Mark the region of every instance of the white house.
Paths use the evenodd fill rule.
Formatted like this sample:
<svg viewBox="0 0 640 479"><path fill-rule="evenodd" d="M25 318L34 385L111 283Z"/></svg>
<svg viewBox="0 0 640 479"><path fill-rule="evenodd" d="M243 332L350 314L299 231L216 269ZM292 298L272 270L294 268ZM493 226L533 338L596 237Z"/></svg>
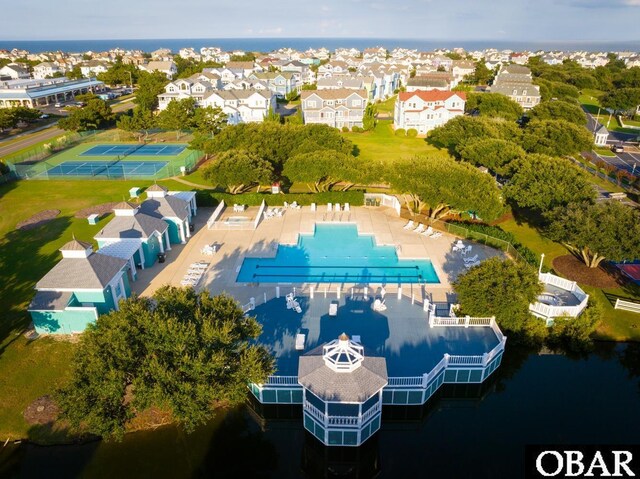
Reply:
<svg viewBox="0 0 640 479"><path fill-rule="evenodd" d="M368 100L368 93L365 89L359 90L352 90L344 88L333 89L310 91L302 91L301 96L303 117L305 124L326 124L333 127L339 128L346 127L351 128L354 126L362 127L364 113Z"/></svg>
<svg viewBox="0 0 640 479"><path fill-rule="evenodd" d="M394 119L394 128L411 129L417 130L419 134L423 135L435 128L444 124L454 117L463 115L466 101L466 96L464 92L441 91L437 90L423 91L418 90L411 92L400 92L395 104Z"/></svg>
<svg viewBox="0 0 640 479"><path fill-rule="evenodd" d="M160 71L166 75L167 79L171 80L177 73L177 68L176 64L172 61L150 61L149 63L145 64L138 65L138 68L144 71L151 73L155 71Z"/></svg>
<svg viewBox="0 0 640 479"><path fill-rule="evenodd" d="M62 74L64 72L60 66L54 63L50 62L44 62L37 65L33 67L33 79L45 79L59 73Z"/></svg>
<svg viewBox="0 0 640 479"><path fill-rule="evenodd" d="M203 106L216 106L221 108L223 112L228 115L228 123L231 124L257 122L262 122L270 110L275 110L276 104L275 95L271 92L267 90L261 90L248 89L244 90L214 90L207 93L201 104Z"/></svg>
<svg viewBox="0 0 640 479"><path fill-rule="evenodd" d="M12 80L25 79L31 78L28 70L22 66L14 63L10 63L1 68L0 69L0 77L10 77Z"/></svg>
<svg viewBox="0 0 640 479"><path fill-rule="evenodd" d="M107 71L109 67L106 63L98 60L91 60L81 65L80 64L80 69L83 76L87 78L96 76L101 73L103 73Z"/></svg>

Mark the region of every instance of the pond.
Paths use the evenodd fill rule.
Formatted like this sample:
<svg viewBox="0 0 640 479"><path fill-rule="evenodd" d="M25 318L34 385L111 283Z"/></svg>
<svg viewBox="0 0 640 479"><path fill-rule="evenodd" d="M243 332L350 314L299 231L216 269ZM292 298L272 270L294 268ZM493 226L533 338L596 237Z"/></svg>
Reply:
<svg viewBox="0 0 640 479"><path fill-rule="evenodd" d="M573 358L565 355L541 354L508 347L503 363L492 380L481 386L464 385L447 388L424 408L389 408L385 410L381 432L360 449L323 448L302 429L300 407L274 407L258 411L258 405L250 405L220 414L207 425L188 435L173 427L128 435L122 442L95 442L83 445L43 447L26 444L0 449L0 477L33 478L73 477L114 478L272 477L283 478L308 477L426 477L521 478L525 444L640 444L640 345L602 343L587 357ZM258 413L270 418L264 421Z"/></svg>

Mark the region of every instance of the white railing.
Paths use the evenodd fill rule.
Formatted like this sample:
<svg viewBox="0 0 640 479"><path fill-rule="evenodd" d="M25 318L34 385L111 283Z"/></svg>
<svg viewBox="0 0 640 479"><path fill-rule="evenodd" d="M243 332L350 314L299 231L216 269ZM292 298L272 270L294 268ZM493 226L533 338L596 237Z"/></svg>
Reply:
<svg viewBox="0 0 640 479"><path fill-rule="evenodd" d="M363 413L361 417L361 423L365 423L375 415L381 410L381 404L382 403L378 402L371 408Z"/></svg>
<svg viewBox="0 0 640 479"><path fill-rule="evenodd" d="M267 381L262 385L265 386L271 385L286 386L299 386L298 380L298 376L281 376L273 375L268 377Z"/></svg>
<svg viewBox="0 0 640 479"><path fill-rule="evenodd" d="M621 299L617 299L615 304L614 309L618 309L638 313L640 313L640 303L622 300Z"/></svg>
<svg viewBox="0 0 640 479"><path fill-rule="evenodd" d="M330 426L356 426L360 425L360 418L356 416L328 416L328 420L326 423Z"/></svg>
<svg viewBox="0 0 640 479"><path fill-rule="evenodd" d="M415 386L423 387L423 376L416 376L412 377L388 377L388 386L393 387L417 387Z"/></svg>
<svg viewBox="0 0 640 479"><path fill-rule="evenodd" d="M221 200L219 204L214 211L210 217L207 222L207 227L209 230L212 229L215 223L222 213L223 209L224 211L225 205L224 200Z"/></svg>
<svg viewBox="0 0 640 479"><path fill-rule="evenodd" d="M258 211L258 213L254 221L254 230L257 228L263 216L264 211L266 207L266 202L263 200Z"/></svg>
<svg viewBox="0 0 640 479"><path fill-rule="evenodd" d="M472 317L468 316L460 317L453 316L449 317L430 316L430 326L453 326L458 327L481 326L491 326L493 321L495 324L494 317Z"/></svg>
<svg viewBox="0 0 640 479"><path fill-rule="evenodd" d="M456 366L463 365L467 366L470 365L483 365L485 356L483 355L464 356L458 355L449 355L447 361L447 366Z"/></svg>
<svg viewBox="0 0 640 479"><path fill-rule="evenodd" d="M423 388L426 388L433 379L438 376L441 371L445 369L448 363L448 359L445 355L442 360L428 373L423 376Z"/></svg>
<svg viewBox="0 0 640 479"><path fill-rule="evenodd" d="M256 304L255 302L255 298L252 297L248 303L242 306L243 313L246 313L250 311L255 309Z"/></svg>
<svg viewBox="0 0 640 479"><path fill-rule="evenodd" d="M333 416L325 414L320 410L310 403L306 402L303 407L309 414L326 426L343 426L350 427L359 426L365 423L381 411L381 407L380 403L376 403L373 407L360 416Z"/></svg>
<svg viewBox="0 0 640 479"><path fill-rule="evenodd" d="M307 402L305 402L303 406L304 410L306 411L311 415L318 420L323 424L326 424L326 415L321 411L311 404Z"/></svg>
<svg viewBox="0 0 640 479"><path fill-rule="evenodd" d="M532 304L530 304L529 309L532 313L546 318L550 318L562 316L566 316L575 317L579 316L587 305L588 301L588 295L577 305L571 306L559 306L549 305L539 302Z"/></svg>
<svg viewBox="0 0 640 479"><path fill-rule="evenodd" d="M544 283L552 285L568 291L573 291L576 284L575 282L571 281L549 273L539 273L539 280Z"/></svg>

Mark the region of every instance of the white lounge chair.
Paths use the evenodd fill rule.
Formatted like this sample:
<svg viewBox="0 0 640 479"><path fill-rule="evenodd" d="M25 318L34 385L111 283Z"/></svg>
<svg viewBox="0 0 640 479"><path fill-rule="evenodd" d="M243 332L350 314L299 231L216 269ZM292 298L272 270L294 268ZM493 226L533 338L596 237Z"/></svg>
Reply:
<svg viewBox="0 0 640 479"><path fill-rule="evenodd" d="M437 231L430 236L431 239L436 239L441 237L443 232Z"/></svg>
<svg viewBox="0 0 640 479"><path fill-rule="evenodd" d="M479 258L478 259L478 254L477 254L472 257L467 258L463 258L463 260L465 264L477 262Z"/></svg>
<svg viewBox="0 0 640 479"><path fill-rule="evenodd" d="M314 212L316 211L316 203L311 203L311 211Z"/></svg>
<svg viewBox="0 0 640 479"><path fill-rule="evenodd" d="M302 313L302 309L298 301L294 299L292 302L292 306L295 312L298 313Z"/></svg>
<svg viewBox="0 0 640 479"><path fill-rule="evenodd" d="M336 212L340 212L341 210L340 204L338 203L334 205L334 211Z"/></svg>
<svg viewBox="0 0 640 479"><path fill-rule="evenodd" d="M344 206L344 211L348 212L350 211L350 207L349 203L345 203Z"/></svg>
<svg viewBox="0 0 640 479"><path fill-rule="evenodd" d="M295 345L295 349L299 351L304 350L305 341L306 337L305 334L299 333L297 335L296 333Z"/></svg>
<svg viewBox="0 0 640 479"><path fill-rule="evenodd" d="M329 309L329 316L337 316L338 308L338 304L336 303L331 303Z"/></svg>
<svg viewBox="0 0 640 479"><path fill-rule="evenodd" d="M426 230L425 229L424 225L421 222L415 230L412 231L419 234Z"/></svg>
<svg viewBox="0 0 640 479"><path fill-rule="evenodd" d="M412 220L410 220L404 227L405 230L413 229L414 227L414 221Z"/></svg>
<svg viewBox="0 0 640 479"><path fill-rule="evenodd" d="M332 203L327 203L327 212L331 212L332 210Z"/></svg>
<svg viewBox="0 0 640 479"><path fill-rule="evenodd" d="M465 263L465 268L470 269L481 264L481 262L479 261L475 261L473 262Z"/></svg>
<svg viewBox="0 0 640 479"><path fill-rule="evenodd" d="M375 311L384 311L388 308L387 307L384 303L384 300L376 299L373 304L371 308Z"/></svg>
<svg viewBox="0 0 640 479"><path fill-rule="evenodd" d="M424 236L430 236L432 235L434 231L432 227L433 226L428 226L421 234Z"/></svg>

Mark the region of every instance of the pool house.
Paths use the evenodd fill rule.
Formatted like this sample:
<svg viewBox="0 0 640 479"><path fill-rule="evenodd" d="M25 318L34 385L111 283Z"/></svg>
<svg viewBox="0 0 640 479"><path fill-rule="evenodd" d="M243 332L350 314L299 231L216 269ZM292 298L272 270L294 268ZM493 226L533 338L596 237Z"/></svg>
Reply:
<svg viewBox="0 0 640 479"><path fill-rule="evenodd" d="M35 286L37 293L28 307L36 332L40 334L69 334L82 332L88 324L95 322L99 314L103 314L118 308L118 302L130 296L131 292L128 271L132 271L130 264L127 260L99 252L94 252L91 244L74 239L60 248L63 258Z"/></svg>

